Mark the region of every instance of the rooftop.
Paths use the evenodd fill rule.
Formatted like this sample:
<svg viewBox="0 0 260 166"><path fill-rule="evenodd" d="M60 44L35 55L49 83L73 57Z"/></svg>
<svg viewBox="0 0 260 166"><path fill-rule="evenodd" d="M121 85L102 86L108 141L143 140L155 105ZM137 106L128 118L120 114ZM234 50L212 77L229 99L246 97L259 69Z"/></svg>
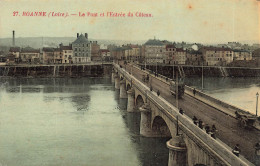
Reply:
<svg viewBox="0 0 260 166"><path fill-rule="evenodd" d="M9 52L20 52L20 47L10 47Z"/></svg>
<svg viewBox="0 0 260 166"><path fill-rule="evenodd" d="M144 45L152 45L163 46L164 44L159 40L153 39L151 39L147 41Z"/></svg>
<svg viewBox="0 0 260 166"><path fill-rule="evenodd" d="M202 50L211 51L232 51L232 49L231 48L221 47L205 47L201 48Z"/></svg>
<svg viewBox="0 0 260 166"><path fill-rule="evenodd" d="M82 34L71 44L76 44L85 43L89 43L88 39Z"/></svg>
<svg viewBox="0 0 260 166"><path fill-rule="evenodd" d="M22 48L21 51L23 53L40 53L40 50L39 49L35 49L31 47L27 46L29 47Z"/></svg>

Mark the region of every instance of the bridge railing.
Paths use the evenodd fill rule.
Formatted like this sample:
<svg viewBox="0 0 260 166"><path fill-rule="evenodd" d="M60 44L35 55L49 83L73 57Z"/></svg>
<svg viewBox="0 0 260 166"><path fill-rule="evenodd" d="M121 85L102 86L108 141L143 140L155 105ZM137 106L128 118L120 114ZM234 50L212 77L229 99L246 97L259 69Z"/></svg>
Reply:
<svg viewBox="0 0 260 166"><path fill-rule="evenodd" d="M235 117L235 113L236 111L238 112L245 113L249 115L253 115L246 110L233 105L222 101L211 96L204 93L200 91L196 90L196 92L195 96L198 96L202 98L204 100L200 100L203 102L207 104L209 104L213 106L215 105L216 107L220 106L227 110L223 110L223 108L221 111L234 117ZM185 86L185 91L186 91L190 92L187 94L193 94L193 90L194 88L187 86Z"/></svg>
<svg viewBox="0 0 260 166"><path fill-rule="evenodd" d="M136 88L138 88L141 93L145 94L150 101L154 103L171 119L176 123L176 118L178 115L179 125L179 126L184 133L196 142L202 144L204 148L206 148L220 160L226 164L229 165L246 166L251 162L246 162L244 161L240 158L234 155L230 150L226 148L227 147L214 139L206 133L193 123L193 122L189 117L179 114L179 110L171 104L161 97L157 96L156 92L151 92L147 86L124 70L125 69L121 68L116 64L114 64L118 71L124 75L128 80L133 82Z"/></svg>

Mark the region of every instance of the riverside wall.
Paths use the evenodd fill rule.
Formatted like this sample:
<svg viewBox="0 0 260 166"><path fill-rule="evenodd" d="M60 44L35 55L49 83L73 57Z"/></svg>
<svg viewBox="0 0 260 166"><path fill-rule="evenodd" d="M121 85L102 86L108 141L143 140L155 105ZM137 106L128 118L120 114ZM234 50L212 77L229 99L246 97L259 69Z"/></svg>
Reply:
<svg viewBox="0 0 260 166"><path fill-rule="evenodd" d="M177 71L179 75L184 73L186 78L187 77L191 77L200 76L202 75L202 69L203 71L203 75L206 77L260 77L260 68L256 68L236 67L229 67L209 66L197 66L179 65L175 65L174 68L175 75L176 75ZM157 68L158 73L159 73L165 76L172 78L173 69L173 65L158 65ZM156 65L146 65L146 69L147 68L153 71L156 71Z"/></svg>
<svg viewBox="0 0 260 166"><path fill-rule="evenodd" d="M5 77L93 77L106 76L110 76L112 69L112 65L108 63L109 64L78 64L72 65L74 64L68 65L26 65L6 66L0 66L0 76Z"/></svg>

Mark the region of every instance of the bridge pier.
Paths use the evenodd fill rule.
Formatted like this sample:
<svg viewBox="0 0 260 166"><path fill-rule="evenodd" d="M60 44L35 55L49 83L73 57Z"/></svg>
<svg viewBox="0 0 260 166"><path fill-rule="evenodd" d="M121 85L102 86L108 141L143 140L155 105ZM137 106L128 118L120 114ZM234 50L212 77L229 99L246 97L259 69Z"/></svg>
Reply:
<svg viewBox="0 0 260 166"><path fill-rule="evenodd" d="M124 78L123 80L120 81L120 98L127 98L126 86L126 82Z"/></svg>
<svg viewBox="0 0 260 166"><path fill-rule="evenodd" d="M180 136L176 136L169 140L166 144L169 149L169 155L168 166L184 166L188 165L187 162L186 156L187 150L185 143L182 137L182 136L178 135Z"/></svg>
<svg viewBox="0 0 260 166"><path fill-rule="evenodd" d="M115 75L114 79L115 81L115 89L120 89L120 80L118 75Z"/></svg>
<svg viewBox="0 0 260 166"><path fill-rule="evenodd" d="M127 91L128 96L127 111L128 112L134 112L135 110L134 111L135 108L134 103L135 105L134 92L133 88L131 88L131 89Z"/></svg>
<svg viewBox="0 0 260 166"><path fill-rule="evenodd" d="M115 73L116 72L112 71L111 80L112 83L116 82L115 81Z"/></svg>
<svg viewBox="0 0 260 166"><path fill-rule="evenodd" d="M141 107L139 108L141 109L139 109L141 113L140 128L140 135L147 137L151 137L153 136L153 132L151 128L151 109L148 103L146 103Z"/></svg>

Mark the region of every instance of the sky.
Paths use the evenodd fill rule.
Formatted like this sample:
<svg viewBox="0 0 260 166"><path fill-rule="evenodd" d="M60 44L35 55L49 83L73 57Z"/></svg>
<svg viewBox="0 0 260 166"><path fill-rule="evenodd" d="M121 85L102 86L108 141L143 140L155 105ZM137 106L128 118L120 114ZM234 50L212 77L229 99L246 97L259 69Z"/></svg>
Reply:
<svg viewBox="0 0 260 166"><path fill-rule="evenodd" d="M160 40L181 41L203 43L226 43L231 41L235 41L253 43L259 43L260 35L259 31L260 29L260 1L254 0L159 0L80 0L0 0L0 38L7 38L12 37L12 30L16 30L16 37L75 37L77 33L88 33L90 39L127 40L146 40L155 38ZM69 17L52 17L22 16L23 12L37 12L39 11L46 12L47 16L51 12L69 13ZM133 13L134 17L101 17L100 14L109 12L126 13L126 16L129 12ZM79 12L87 14L87 12L98 13L98 17L79 17ZM151 14L153 17L135 17L136 12ZM13 16L13 11L18 11L19 16ZM70 14L78 14L74 16Z"/></svg>

